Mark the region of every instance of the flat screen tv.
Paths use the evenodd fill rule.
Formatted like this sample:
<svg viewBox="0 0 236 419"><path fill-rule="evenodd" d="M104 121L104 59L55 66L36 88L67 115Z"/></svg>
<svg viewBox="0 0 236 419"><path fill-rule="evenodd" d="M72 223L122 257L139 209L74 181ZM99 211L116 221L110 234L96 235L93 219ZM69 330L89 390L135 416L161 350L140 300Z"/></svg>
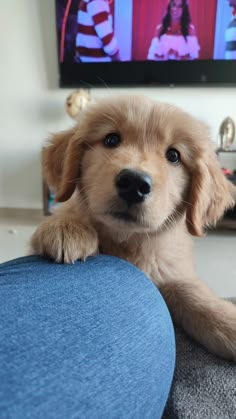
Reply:
<svg viewBox="0 0 236 419"><path fill-rule="evenodd" d="M60 87L99 86L105 84L109 86L149 86L172 85L236 85L236 0L230 0L56 0L56 15Z"/></svg>

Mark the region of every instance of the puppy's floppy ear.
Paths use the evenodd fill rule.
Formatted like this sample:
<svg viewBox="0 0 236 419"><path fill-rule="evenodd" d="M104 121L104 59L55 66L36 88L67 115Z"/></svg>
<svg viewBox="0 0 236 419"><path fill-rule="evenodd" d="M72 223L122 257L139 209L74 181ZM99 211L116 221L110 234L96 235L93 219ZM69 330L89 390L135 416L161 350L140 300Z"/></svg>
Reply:
<svg viewBox="0 0 236 419"><path fill-rule="evenodd" d="M43 150L42 154L43 166L43 174L44 178L50 187L52 187L56 192L56 201L63 202L69 199L74 192L78 178L80 146L79 141L76 137L76 131L74 127L72 129L56 134L52 137L47 146Z"/></svg>
<svg viewBox="0 0 236 419"><path fill-rule="evenodd" d="M202 236L204 233L204 227L216 224L218 220L222 217L226 209L232 208L235 203L233 196L235 192L233 186L225 177L218 163L217 158L213 150L205 156L207 157L199 159L196 165L196 168L192 175L192 182L190 190L190 196L188 197L189 205L187 211L187 220L186 218L187 227L190 233L195 236Z"/></svg>
<svg viewBox="0 0 236 419"><path fill-rule="evenodd" d="M68 148L69 142L72 137L74 133L74 129L69 129L71 130L64 131L56 134L52 136L46 145L43 149L42 154L43 176L48 185L55 190L57 190L60 184L61 180L64 162L67 148Z"/></svg>
<svg viewBox="0 0 236 419"><path fill-rule="evenodd" d="M81 145L80 141L76 138L72 137L68 145L64 161L62 174L60 183L56 194L56 198L55 198L57 202L62 202L66 201L70 198L74 191L78 182L79 173L81 156Z"/></svg>

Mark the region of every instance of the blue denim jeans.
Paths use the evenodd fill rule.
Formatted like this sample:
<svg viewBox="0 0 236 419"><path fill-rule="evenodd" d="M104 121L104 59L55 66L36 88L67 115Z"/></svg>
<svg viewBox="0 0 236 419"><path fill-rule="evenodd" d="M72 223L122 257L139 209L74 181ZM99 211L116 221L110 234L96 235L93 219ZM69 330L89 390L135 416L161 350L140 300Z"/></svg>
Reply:
<svg viewBox="0 0 236 419"><path fill-rule="evenodd" d="M83 262L78 262L73 265L57 264L36 256L23 257L0 265L0 372L0 418L17 419L54 419L86 418L90 419L131 418L160 418L167 400L173 376L175 360L175 342L172 322L166 306L157 289L145 275L131 264L114 257L100 255Z"/></svg>

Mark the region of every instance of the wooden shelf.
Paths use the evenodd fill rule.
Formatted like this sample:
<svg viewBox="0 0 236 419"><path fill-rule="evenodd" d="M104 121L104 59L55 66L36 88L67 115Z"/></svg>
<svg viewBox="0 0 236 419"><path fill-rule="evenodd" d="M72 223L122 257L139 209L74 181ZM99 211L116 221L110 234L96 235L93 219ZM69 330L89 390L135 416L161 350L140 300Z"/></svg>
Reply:
<svg viewBox="0 0 236 419"><path fill-rule="evenodd" d="M216 229L226 229L235 230L236 233L236 218L235 220L233 219L224 218L224 219L219 222L216 227Z"/></svg>
<svg viewBox="0 0 236 419"><path fill-rule="evenodd" d="M219 148L220 149L216 149L216 153L218 154L219 153L236 153L236 149L231 150L227 150Z"/></svg>

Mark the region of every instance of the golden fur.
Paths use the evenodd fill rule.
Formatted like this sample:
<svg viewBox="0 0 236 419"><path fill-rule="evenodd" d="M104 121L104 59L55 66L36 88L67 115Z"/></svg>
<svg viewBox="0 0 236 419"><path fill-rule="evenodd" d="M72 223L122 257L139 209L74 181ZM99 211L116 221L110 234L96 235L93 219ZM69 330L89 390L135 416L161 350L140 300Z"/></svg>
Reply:
<svg viewBox="0 0 236 419"><path fill-rule="evenodd" d="M230 303L219 299L195 274L192 253L192 244L191 235L199 236L204 234L204 228L217 222L226 209L233 205L233 187L225 178L220 168L206 127L188 114L173 106L156 102L141 96L121 96L103 100L88 107L75 127L63 133L55 135L43 152L43 158L45 179L57 192L56 198L60 202L66 201L55 214L44 221L33 235L31 243L35 253L48 256L60 263L72 263L78 259L84 259L99 252L114 255L130 261L146 273L157 286L165 299L174 321L179 324L193 337L211 351L227 359L236 360L236 308ZM126 168L137 170L147 173L152 179L152 191L145 201L134 205L127 209L126 204L118 195L114 183L115 176ZM119 133L122 143L116 148L106 148L102 140L110 133ZM181 156L180 164L175 165L166 160L166 151L170 146L178 150ZM128 211L135 221L127 221L114 216L114 211Z"/></svg>

